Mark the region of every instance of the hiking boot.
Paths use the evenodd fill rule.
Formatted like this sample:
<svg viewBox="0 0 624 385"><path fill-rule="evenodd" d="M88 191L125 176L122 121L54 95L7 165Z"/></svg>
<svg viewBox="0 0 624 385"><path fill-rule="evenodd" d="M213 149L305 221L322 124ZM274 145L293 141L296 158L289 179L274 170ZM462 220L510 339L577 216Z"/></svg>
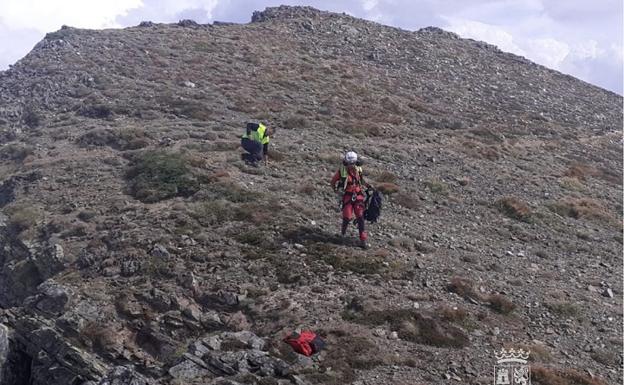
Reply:
<svg viewBox="0 0 624 385"><path fill-rule="evenodd" d="M370 246L369 245L367 241L365 240L360 240L359 244L361 248L365 250L369 249Z"/></svg>

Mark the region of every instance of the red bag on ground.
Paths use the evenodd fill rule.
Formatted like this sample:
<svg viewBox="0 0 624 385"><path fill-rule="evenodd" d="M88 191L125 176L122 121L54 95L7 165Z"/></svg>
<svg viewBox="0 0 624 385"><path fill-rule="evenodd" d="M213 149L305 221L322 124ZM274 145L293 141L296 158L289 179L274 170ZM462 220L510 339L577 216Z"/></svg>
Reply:
<svg viewBox="0 0 624 385"><path fill-rule="evenodd" d="M296 353L302 354L306 356L310 356L316 353L322 349L325 344L323 340L315 333L311 331L305 330L300 333L294 332L286 337L284 338L284 342L288 343L293 349Z"/></svg>

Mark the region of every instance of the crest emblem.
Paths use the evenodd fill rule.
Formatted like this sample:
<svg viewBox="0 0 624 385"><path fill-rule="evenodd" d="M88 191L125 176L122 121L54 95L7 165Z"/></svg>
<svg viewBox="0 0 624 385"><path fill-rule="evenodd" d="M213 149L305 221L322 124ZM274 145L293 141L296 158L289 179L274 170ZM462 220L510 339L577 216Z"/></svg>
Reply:
<svg viewBox="0 0 624 385"><path fill-rule="evenodd" d="M494 353L498 363L495 366L494 377L494 385L530 385L530 368L528 364L529 352L521 349L511 349L507 350L503 348L499 353Z"/></svg>

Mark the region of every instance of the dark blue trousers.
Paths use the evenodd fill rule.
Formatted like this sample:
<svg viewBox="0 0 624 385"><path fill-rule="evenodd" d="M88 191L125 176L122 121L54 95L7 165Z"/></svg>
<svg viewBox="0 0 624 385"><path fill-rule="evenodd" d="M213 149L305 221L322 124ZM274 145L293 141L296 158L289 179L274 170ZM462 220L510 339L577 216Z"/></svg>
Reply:
<svg viewBox="0 0 624 385"><path fill-rule="evenodd" d="M250 162L254 163L263 159L263 145L259 142L246 138L241 138L241 145L244 150L248 152L247 154L243 154L243 159Z"/></svg>

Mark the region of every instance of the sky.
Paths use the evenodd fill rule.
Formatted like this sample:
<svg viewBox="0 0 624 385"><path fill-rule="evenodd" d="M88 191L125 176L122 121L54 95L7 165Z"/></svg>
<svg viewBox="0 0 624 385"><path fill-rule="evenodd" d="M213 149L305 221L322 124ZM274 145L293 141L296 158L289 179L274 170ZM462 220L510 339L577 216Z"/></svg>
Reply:
<svg viewBox="0 0 624 385"><path fill-rule="evenodd" d="M59 29L63 25L81 28L118 28L136 25L142 21L165 22L176 22L182 19L192 19L200 23L223 21L249 23L253 11L282 4L293 5L309 5L319 9L347 13L354 16L409 30L416 30L423 27L434 26L457 33L462 37L484 41L543 65L623 95L623 65L624 59L623 32L624 14L622 0L360 0L276 0L22 0L0 0L0 70L4 70L28 53L45 34Z"/></svg>

